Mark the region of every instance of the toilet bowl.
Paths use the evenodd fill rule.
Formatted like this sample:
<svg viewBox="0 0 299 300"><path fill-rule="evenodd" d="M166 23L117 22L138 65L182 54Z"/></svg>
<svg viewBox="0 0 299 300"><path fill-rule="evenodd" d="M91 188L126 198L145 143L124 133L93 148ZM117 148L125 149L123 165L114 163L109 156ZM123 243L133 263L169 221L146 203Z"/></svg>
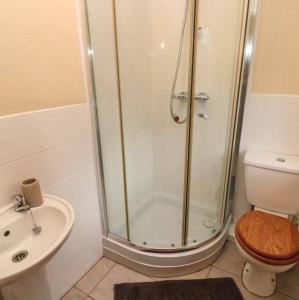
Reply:
<svg viewBox="0 0 299 300"><path fill-rule="evenodd" d="M245 259L246 263L243 269L242 276L242 280L245 287L252 293L259 296L269 296L274 293L276 285L276 273L284 272L292 268L299 260L299 233L298 226L291 221L292 217L299 213L299 157L285 155L269 152L249 150L246 154L244 159L245 167L245 184L247 199L254 209L240 218L235 227L235 237L237 246L241 254Z"/></svg>

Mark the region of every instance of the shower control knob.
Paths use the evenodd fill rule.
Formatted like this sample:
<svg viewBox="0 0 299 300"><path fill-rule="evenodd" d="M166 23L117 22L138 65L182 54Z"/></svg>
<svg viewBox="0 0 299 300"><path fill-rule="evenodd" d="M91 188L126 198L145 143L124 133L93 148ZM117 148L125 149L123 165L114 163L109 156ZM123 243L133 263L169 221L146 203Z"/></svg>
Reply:
<svg viewBox="0 0 299 300"><path fill-rule="evenodd" d="M207 113L205 113L201 112L203 113L198 113L198 116L199 118L208 119L209 117Z"/></svg>
<svg viewBox="0 0 299 300"><path fill-rule="evenodd" d="M197 100L203 102L205 102L209 100L210 98L208 94L204 92L201 92L194 96L195 100Z"/></svg>

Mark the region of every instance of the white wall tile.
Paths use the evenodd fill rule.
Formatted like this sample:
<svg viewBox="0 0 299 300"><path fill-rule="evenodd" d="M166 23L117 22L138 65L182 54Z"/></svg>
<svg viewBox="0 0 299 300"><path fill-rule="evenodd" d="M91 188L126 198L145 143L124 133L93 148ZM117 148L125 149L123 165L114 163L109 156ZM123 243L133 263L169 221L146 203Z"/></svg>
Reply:
<svg viewBox="0 0 299 300"><path fill-rule="evenodd" d="M91 137L85 137L80 139L70 142L58 147L46 150L1 166L0 169L0 192L1 206L2 206L11 202L11 196L20 191L20 183L25 179L34 177L39 179L42 188L49 186L60 180L85 168L93 164L91 146Z"/></svg>
<svg viewBox="0 0 299 300"><path fill-rule="evenodd" d="M95 32L105 34L112 35L114 31L112 15L113 12L112 1L104 0L86 0L87 4L89 21L89 26L92 32Z"/></svg>
<svg viewBox="0 0 299 300"><path fill-rule="evenodd" d="M97 68L113 68L115 65L115 57L116 59L114 48L114 38L112 35L95 32L91 32L92 40L93 55L94 59L93 58L94 66Z"/></svg>
<svg viewBox="0 0 299 300"><path fill-rule="evenodd" d="M2 117L0 119L0 166L21 158L56 147L85 136L91 132L90 113L88 103L70 106L43 110L38 112L32 112Z"/></svg>
<svg viewBox="0 0 299 300"><path fill-rule="evenodd" d="M150 26L149 19L150 17L148 8L149 4L138 5L140 1L134 1L134 5L128 5L127 1L118 1L116 5L117 15L117 19L118 33L120 37L124 37L133 39L141 41L145 43L149 41L148 37L150 36Z"/></svg>
<svg viewBox="0 0 299 300"><path fill-rule="evenodd" d="M174 39L178 39L180 34L184 15L184 9L172 10L172 4L170 1L168 5L168 10L156 12L157 13L152 14L151 18L152 28L152 39L161 41Z"/></svg>
<svg viewBox="0 0 299 300"><path fill-rule="evenodd" d="M59 196L70 202L74 208L76 216L74 228L70 236L64 245L46 266L49 281L58 284L58 288L65 292L72 284L77 281L92 264L102 255L101 236L101 226L99 216L99 202L97 197L96 180L94 167L89 167L67 177L44 189L45 192ZM58 294L54 299L61 295L55 289L56 287L52 284L51 286L54 294ZM59 275L60 282L57 282L57 270L60 270ZM70 273L72 276L65 276ZM60 266L64 266L62 270Z"/></svg>
<svg viewBox="0 0 299 300"><path fill-rule="evenodd" d="M177 10L184 9L185 5L185 1L179 0L158 0L160 1L152 0L154 1L150 1L151 13L152 14L163 13L168 12L172 10Z"/></svg>
<svg viewBox="0 0 299 300"><path fill-rule="evenodd" d="M234 213L234 217L236 220L248 210L249 204L246 198L244 180L244 171L243 158L247 149L254 149L272 152L284 153L294 155L299 155L299 96L259 94L247 94L241 141L236 186L233 209Z"/></svg>
<svg viewBox="0 0 299 300"><path fill-rule="evenodd" d="M298 127L299 123L298 121L299 117L299 96L292 96L260 94L251 94L248 105L248 116L249 114L248 122L255 124L264 124L269 126L290 127Z"/></svg>
<svg viewBox="0 0 299 300"><path fill-rule="evenodd" d="M235 0L202 0L200 4L201 4L201 10L199 18L202 22L201 25L211 28L210 34L215 35L225 33L231 34L234 29L238 30L240 26L236 25L239 21L236 17L237 15L241 18L242 17L243 1ZM218 21L221 20L221 22Z"/></svg>

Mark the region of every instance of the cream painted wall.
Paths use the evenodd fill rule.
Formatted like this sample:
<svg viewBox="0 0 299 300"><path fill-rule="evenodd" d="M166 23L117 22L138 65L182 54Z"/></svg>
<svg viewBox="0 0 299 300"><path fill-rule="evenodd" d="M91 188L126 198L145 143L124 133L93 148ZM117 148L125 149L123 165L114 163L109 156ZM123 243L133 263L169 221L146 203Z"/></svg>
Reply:
<svg viewBox="0 0 299 300"><path fill-rule="evenodd" d="M298 16L299 6L299 1L295 0L263 0L261 2L260 19L258 27L258 33L256 51L253 74L253 82L252 89L253 93L299 95L299 61L298 57L299 49L299 20Z"/></svg>
<svg viewBox="0 0 299 300"><path fill-rule="evenodd" d="M0 62L0 115L4 115L53 107L80 103L86 101L84 82L84 74L80 46L80 42L76 0L61 1L57 0L40 1L34 0L14 0L10 1L2 1L0 7L1 12L0 25L0 47L1 51Z"/></svg>

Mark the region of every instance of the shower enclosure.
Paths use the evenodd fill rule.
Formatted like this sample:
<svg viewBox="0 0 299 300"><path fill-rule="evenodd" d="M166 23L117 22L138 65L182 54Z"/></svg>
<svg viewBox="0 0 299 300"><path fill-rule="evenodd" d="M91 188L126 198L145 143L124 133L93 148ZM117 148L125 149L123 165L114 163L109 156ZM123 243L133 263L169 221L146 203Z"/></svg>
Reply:
<svg viewBox="0 0 299 300"><path fill-rule="evenodd" d="M230 212L234 179L234 154L238 147L238 136L242 114L242 101L246 88L255 10L255 1L239 0L110 0L101 1L86 0L95 101L95 110L104 212L104 243L106 254L132 266L132 262L145 266L164 265L173 266L194 264L196 260L210 262L219 252L225 240L230 219ZM189 248L195 256L189 261L166 262L161 260L177 257Z"/></svg>

